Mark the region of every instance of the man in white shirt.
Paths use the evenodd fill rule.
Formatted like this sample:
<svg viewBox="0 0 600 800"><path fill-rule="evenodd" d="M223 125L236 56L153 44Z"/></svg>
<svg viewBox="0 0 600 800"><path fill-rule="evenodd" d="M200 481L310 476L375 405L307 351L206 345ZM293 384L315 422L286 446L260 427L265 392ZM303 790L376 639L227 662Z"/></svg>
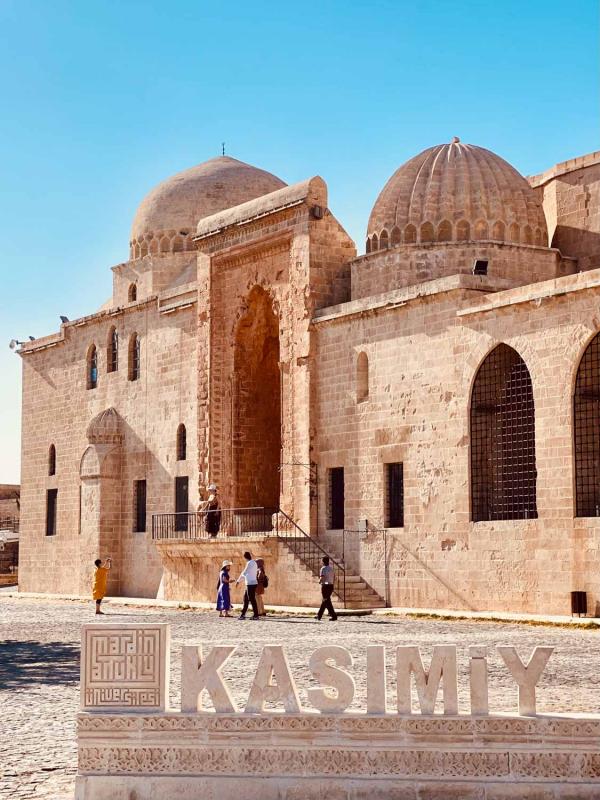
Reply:
<svg viewBox="0 0 600 800"><path fill-rule="evenodd" d="M334 570L330 562L329 556L323 556L322 561L323 565L320 570L319 581L321 585L321 589L323 601L316 616L317 621L321 620L326 609L327 610L331 621L337 620L337 615L334 609L331 599L334 589Z"/></svg>
<svg viewBox="0 0 600 800"><path fill-rule="evenodd" d="M256 590L258 582L257 577L258 567L250 552L246 551L244 557L247 563L243 571L236 581L236 586L243 578L245 581L246 589L244 595L243 608L239 620L245 620L249 604L252 604L253 613L252 620L260 620L256 598Z"/></svg>

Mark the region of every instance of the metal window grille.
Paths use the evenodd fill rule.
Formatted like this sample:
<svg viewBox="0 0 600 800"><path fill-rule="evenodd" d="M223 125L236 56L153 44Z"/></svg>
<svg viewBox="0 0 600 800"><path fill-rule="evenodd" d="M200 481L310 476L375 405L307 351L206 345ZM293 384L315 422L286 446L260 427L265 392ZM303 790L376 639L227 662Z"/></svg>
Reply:
<svg viewBox="0 0 600 800"><path fill-rule="evenodd" d="M96 388L97 384L98 373L97 364L97 351L95 346L92 346L88 358L88 378L87 385L88 389L92 389Z"/></svg>
<svg viewBox="0 0 600 800"><path fill-rule="evenodd" d="M600 517L600 333L589 344L581 360L577 374L573 404L574 424L576 511L576 517Z"/></svg>
<svg viewBox="0 0 600 800"><path fill-rule="evenodd" d="M144 532L146 529L146 480L136 480L134 484L134 532Z"/></svg>
<svg viewBox="0 0 600 800"><path fill-rule="evenodd" d="M107 372L114 372L118 370L118 333L114 328L110 334L109 341L107 359Z"/></svg>
<svg viewBox="0 0 600 800"><path fill-rule="evenodd" d="M48 475L52 476L56 474L56 450L54 445L52 444L49 449L49 456Z"/></svg>
<svg viewBox="0 0 600 800"><path fill-rule="evenodd" d="M46 515L46 536L52 536L56 534L57 524L57 497L58 489L49 489L47 492Z"/></svg>
<svg viewBox="0 0 600 800"><path fill-rule="evenodd" d="M404 527L404 496L403 473L403 463L388 463L386 467L386 527Z"/></svg>
<svg viewBox="0 0 600 800"><path fill-rule="evenodd" d="M344 528L345 506L344 471L343 467L329 469L329 528L335 530L340 530Z"/></svg>
<svg viewBox="0 0 600 800"><path fill-rule="evenodd" d="M186 460L187 454L187 441L186 430L185 425L181 424L178 428L177 435L177 460Z"/></svg>
<svg viewBox="0 0 600 800"><path fill-rule="evenodd" d="M129 379L133 381L139 379L141 362L140 355L140 339L135 333L130 340L129 365Z"/></svg>
<svg viewBox="0 0 600 800"><path fill-rule="evenodd" d="M526 365L517 352L505 344L501 344L490 353L479 369L473 389L470 414L471 456L472 521L537 518L536 491L535 416L531 378Z"/></svg>

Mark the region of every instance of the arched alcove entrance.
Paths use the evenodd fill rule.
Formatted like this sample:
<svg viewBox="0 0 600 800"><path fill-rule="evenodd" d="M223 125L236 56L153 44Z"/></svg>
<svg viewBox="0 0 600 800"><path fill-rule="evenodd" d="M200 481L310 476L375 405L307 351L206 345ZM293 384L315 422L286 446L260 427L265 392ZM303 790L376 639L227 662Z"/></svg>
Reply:
<svg viewBox="0 0 600 800"><path fill-rule="evenodd" d="M236 333L234 363L235 374L233 443L234 455L234 490L235 506L239 508L256 506L275 507L279 506L281 446L281 394L279 330L279 321L273 309L271 298L262 288L255 287L248 297L246 310L239 322Z"/></svg>

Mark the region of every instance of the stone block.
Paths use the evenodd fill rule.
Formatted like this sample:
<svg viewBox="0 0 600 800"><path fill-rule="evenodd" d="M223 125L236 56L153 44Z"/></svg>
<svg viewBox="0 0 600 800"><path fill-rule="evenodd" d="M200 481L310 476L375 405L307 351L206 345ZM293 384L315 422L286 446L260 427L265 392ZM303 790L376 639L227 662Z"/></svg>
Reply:
<svg viewBox="0 0 600 800"><path fill-rule="evenodd" d="M149 624L85 624L82 629L81 674L81 708L85 711L131 711L145 712L166 710L169 692L170 647L169 626L163 623Z"/></svg>

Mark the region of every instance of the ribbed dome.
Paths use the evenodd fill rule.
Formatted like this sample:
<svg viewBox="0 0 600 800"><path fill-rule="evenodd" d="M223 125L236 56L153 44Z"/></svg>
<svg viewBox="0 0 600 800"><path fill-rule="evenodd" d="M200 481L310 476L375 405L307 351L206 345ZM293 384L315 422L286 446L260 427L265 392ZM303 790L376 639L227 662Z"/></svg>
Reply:
<svg viewBox="0 0 600 800"><path fill-rule="evenodd" d="M442 241L470 241L495 240L547 246L548 237L543 208L529 184L511 165L489 150L460 142L455 136L451 143L428 148L401 166L389 180L374 205L368 224L367 252L405 243L412 244Z"/></svg>
<svg viewBox="0 0 600 800"><path fill-rule="evenodd" d="M109 407L101 412L92 419L88 426L86 433L88 440L91 444L103 444L120 443L122 439L121 423L121 419L118 413L113 407Z"/></svg>
<svg viewBox="0 0 600 800"><path fill-rule="evenodd" d="M160 183L144 198L135 215L131 231L131 241L132 259L149 253L174 252L192 248L190 236L194 233L197 223L202 218L284 187L286 184L274 175L227 156L222 156L208 161L179 173Z"/></svg>

